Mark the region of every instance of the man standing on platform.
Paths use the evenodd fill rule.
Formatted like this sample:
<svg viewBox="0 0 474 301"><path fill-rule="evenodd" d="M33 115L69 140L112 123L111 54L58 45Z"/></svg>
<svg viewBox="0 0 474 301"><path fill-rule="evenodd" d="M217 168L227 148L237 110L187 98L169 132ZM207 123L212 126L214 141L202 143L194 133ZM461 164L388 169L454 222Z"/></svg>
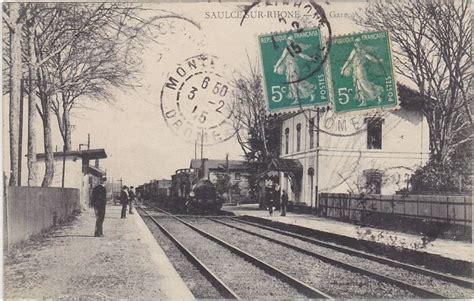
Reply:
<svg viewBox="0 0 474 301"><path fill-rule="evenodd" d="M135 214L132 211L133 207L133 203L135 199L135 193L133 189L135 188L132 185L129 190L129 214Z"/></svg>
<svg viewBox="0 0 474 301"><path fill-rule="evenodd" d="M106 190L105 186L106 178L102 177L99 182L100 184L95 187L92 192L91 204L94 208L96 219L95 233L95 237L99 237L103 236L103 224L105 216L106 204Z"/></svg>
<svg viewBox="0 0 474 301"><path fill-rule="evenodd" d="M121 214L121 218L123 219L126 218L127 206L129 202L129 197L128 188L127 186L123 186L120 197L120 202L122 206Z"/></svg>
<svg viewBox="0 0 474 301"><path fill-rule="evenodd" d="M282 191L281 202L281 216L286 216L286 212L288 203L288 196L285 190Z"/></svg>

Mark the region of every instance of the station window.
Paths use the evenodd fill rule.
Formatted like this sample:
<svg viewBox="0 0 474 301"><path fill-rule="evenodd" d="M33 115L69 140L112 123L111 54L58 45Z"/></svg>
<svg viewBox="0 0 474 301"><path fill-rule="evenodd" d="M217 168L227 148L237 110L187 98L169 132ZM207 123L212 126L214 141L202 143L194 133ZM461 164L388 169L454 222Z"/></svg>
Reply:
<svg viewBox="0 0 474 301"><path fill-rule="evenodd" d="M372 170L365 170L364 173L366 180L366 190L368 194L381 194L382 177L382 173L378 170L374 170L370 169Z"/></svg>
<svg viewBox="0 0 474 301"><path fill-rule="evenodd" d="M286 128L285 131L285 154L288 154L289 148L289 128Z"/></svg>
<svg viewBox="0 0 474 301"><path fill-rule="evenodd" d="M367 120L366 118L367 126L367 149L382 149L382 129L383 119L377 118L368 118Z"/></svg>
<svg viewBox="0 0 474 301"><path fill-rule="evenodd" d="M309 139L310 149L313 149L314 147L314 117L309 120Z"/></svg>
<svg viewBox="0 0 474 301"><path fill-rule="evenodd" d="M296 127L297 135L297 143L296 150L297 152L301 150L301 125L299 122Z"/></svg>

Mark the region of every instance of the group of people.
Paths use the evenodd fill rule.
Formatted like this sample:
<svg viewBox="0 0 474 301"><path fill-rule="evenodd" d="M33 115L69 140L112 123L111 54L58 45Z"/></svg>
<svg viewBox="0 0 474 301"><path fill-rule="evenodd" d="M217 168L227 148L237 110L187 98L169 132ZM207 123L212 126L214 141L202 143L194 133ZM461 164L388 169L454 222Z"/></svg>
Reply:
<svg viewBox="0 0 474 301"><path fill-rule="evenodd" d="M95 237L103 237L103 224L105 216L106 207L107 199L106 200L107 192L105 186L105 182L107 181L107 177L102 177L99 181L99 185L95 186L92 192L90 204L94 209L96 217L95 233L94 234ZM136 197L133 186L128 187L124 185L120 197L120 202L122 206L121 214L121 218L126 218L127 206L129 206L129 214L133 214L133 203Z"/></svg>
<svg viewBox="0 0 474 301"><path fill-rule="evenodd" d="M288 203L288 195L286 191L284 190L281 191L281 197L280 194L280 190L278 189L273 189L268 191L267 192L267 196L266 198L267 206L270 216L272 216L274 208L278 205L280 205L280 208L281 216L286 216L286 214ZM281 202L280 204L280 200L281 198Z"/></svg>
<svg viewBox="0 0 474 301"><path fill-rule="evenodd" d="M134 214L133 211L133 203L135 200L135 195L134 188L133 186L127 187L128 186L123 186L120 197L120 202L122 206L121 215L122 219L126 218L127 206L129 206L129 214Z"/></svg>

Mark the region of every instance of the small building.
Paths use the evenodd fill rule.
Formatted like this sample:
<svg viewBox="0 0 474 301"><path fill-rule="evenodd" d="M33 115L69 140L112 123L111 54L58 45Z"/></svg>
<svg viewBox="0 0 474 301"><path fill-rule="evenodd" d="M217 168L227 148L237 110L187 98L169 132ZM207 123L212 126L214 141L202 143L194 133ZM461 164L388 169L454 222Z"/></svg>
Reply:
<svg viewBox="0 0 474 301"><path fill-rule="evenodd" d="M278 118L280 127L281 142L279 159L272 161L269 171L278 171L279 186L288 192L290 200L297 202L303 202L310 206L316 205L316 194L321 193L348 193L391 194L409 186L408 180L417 167L426 163L429 157L429 129L426 119L419 108L415 93L403 86L399 86L401 106L396 110L382 112L375 115L371 112L359 112L352 114L337 114L328 109L313 110L284 114Z"/></svg>
<svg viewBox="0 0 474 301"><path fill-rule="evenodd" d="M84 209L88 207L91 191L99 182L100 177L104 176L105 172L100 169L99 164L99 160L108 157L104 149L89 149L87 150L81 150L62 152L54 152L54 175L50 187L62 187L63 173L63 159L65 164L64 181L64 187L71 188L77 188L80 190L81 208ZM41 153L37 155L38 173L39 179L45 172L45 153ZM90 165L92 160L94 160L94 165Z"/></svg>
<svg viewBox="0 0 474 301"><path fill-rule="evenodd" d="M249 169L245 161L241 160L219 160L205 158L201 159L192 159L190 163L190 168L198 171L201 178L208 178L213 184L217 185L221 180L227 182L228 189L231 193L231 195L227 192L222 193L226 197L228 201L237 202L244 201L249 195L249 184L248 179L250 174Z"/></svg>

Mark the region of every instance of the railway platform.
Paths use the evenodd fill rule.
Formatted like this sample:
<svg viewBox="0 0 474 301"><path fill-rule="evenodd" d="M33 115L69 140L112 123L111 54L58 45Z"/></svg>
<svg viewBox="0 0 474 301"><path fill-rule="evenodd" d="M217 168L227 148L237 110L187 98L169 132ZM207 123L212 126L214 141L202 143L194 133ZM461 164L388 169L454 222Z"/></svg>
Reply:
<svg viewBox="0 0 474 301"><path fill-rule="evenodd" d="M422 236L368 227L363 227L326 218L322 218L314 215L288 212L285 217L281 216L279 211L274 211L271 217L267 211L258 209L258 204L244 204L239 206L225 206L221 209L231 212L237 216L247 216L311 229L316 230L324 234L365 241L378 244L411 250L421 253L426 253L455 261L461 261L474 264L474 249L472 243L442 239L438 239L424 244Z"/></svg>
<svg viewBox="0 0 474 301"><path fill-rule="evenodd" d="M104 224L104 237L94 237L95 215L91 207L69 224L52 231L43 237L34 239L21 246L12 249L4 254L4 279L3 298L8 299L53 299L62 300L105 299L114 300L118 299L189 300L194 297L148 229L139 214L127 215L126 219L120 219L121 206L108 204Z"/></svg>

